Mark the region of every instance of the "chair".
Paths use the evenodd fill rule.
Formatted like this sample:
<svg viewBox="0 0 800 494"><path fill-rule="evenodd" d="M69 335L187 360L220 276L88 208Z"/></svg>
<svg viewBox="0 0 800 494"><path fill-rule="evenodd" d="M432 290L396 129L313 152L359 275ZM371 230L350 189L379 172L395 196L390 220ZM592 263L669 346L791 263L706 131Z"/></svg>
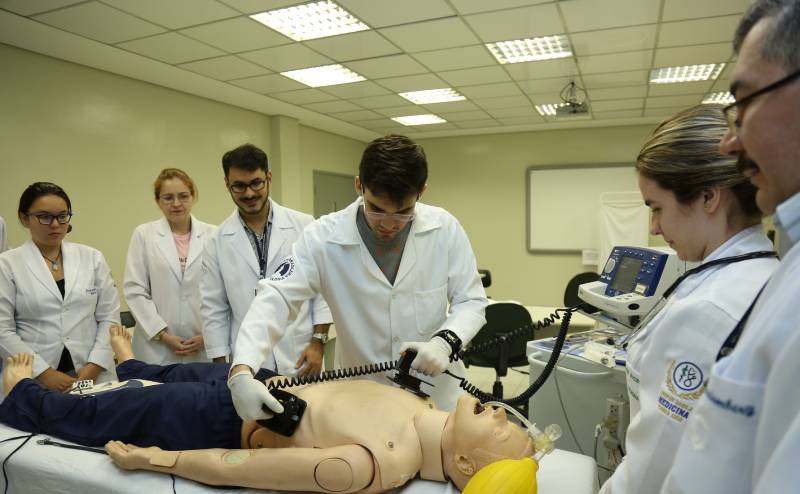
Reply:
<svg viewBox="0 0 800 494"><path fill-rule="evenodd" d="M131 328L135 327L136 323L135 319L130 311L123 311L119 313L122 326L126 328Z"/></svg>
<svg viewBox="0 0 800 494"><path fill-rule="evenodd" d="M495 398L502 399L503 395L503 386L500 378L506 376L508 367L523 366L528 364L526 352L527 341L533 338L531 334L527 334L511 339L503 339L500 344L477 354L467 356L464 360L465 364L491 368L495 368L496 376L492 392ZM486 323L469 344L475 346L499 337L521 327L532 325L531 315L525 307L517 303L500 302L487 305L486 311Z"/></svg>
<svg viewBox="0 0 800 494"><path fill-rule="evenodd" d="M492 281L491 272L488 270L482 269L478 269L478 272L481 279L482 286L485 288L491 286Z"/></svg>
<svg viewBox="0 0 800 494"><path fill-rule="evenodd" d="M578 296L578 290L580 285L599 280L599 274L592 272L584 272L576 275L571 279L569 281L565 289L564 296L564 307L572 307L584 303Z"/></svg>

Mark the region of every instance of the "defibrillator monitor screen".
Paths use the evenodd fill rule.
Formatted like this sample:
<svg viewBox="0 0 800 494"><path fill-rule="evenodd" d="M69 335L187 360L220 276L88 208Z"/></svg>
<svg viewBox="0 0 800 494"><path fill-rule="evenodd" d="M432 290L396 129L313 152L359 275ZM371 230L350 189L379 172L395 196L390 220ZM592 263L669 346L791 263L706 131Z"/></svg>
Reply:
<svg viewBox="0 0 800 494"><path fill-rule="evenodd" d="M642 260L627 256L622 258L611 285L613 289L623 293L629 293L633 291L635 286L635 281L643 262Z"/></svg>

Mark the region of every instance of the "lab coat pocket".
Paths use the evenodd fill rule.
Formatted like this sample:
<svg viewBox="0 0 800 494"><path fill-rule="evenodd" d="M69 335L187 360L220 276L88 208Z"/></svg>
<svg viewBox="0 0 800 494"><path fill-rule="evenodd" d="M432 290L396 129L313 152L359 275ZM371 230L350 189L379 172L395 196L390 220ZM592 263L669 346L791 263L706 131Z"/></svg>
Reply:
<svg viewBox="0 0 800 494"><path fill-rule="evenodd" d="M446 318L447 306L447 284L431 290L419 291L414 292L414 308L417 325L418 334L428 337L438 330L444 322Z"/></svg>
<svg viewBox="0 0 800 494"><path fill-rule="evenodd" d="M94 317L96 310L99 290L96 286L76 286L75 300L74 304L83 318Z"/></svg>

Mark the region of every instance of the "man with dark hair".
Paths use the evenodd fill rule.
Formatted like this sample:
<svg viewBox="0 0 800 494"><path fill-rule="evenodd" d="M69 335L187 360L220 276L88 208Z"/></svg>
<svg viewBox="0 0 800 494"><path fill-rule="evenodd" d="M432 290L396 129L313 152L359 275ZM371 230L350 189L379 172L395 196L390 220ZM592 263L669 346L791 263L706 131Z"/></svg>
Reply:
<svg viewBox="0 0 800 494"><path fill-rule="evenodd" d="M223 154L222 162L226 187L237 208L205 244L203 256L204 271L201 280L203 332L207 355L216 362L223 362L229 357L242 321L255 295L255 288L258 281L272 274L281 262L291 251L291 247L302 231L313 219L310 215L285 208L268 197L272 175L265 152L252 144L245 144ZM269 368L285 375L306 374L317 374L322 370L323 346L332 319L326 303L321 297L308 297L299 304L297 316L285 329L284 338L265 353L258 367Z"/></svg>
<svg viewBox="0 0 800 494"><path fill-rule="evenodd" d="M454 374L465 375L462 362L450 363L450 357L469 341L485 323L484 310L488 302L478 276L475 258L466 234L456 219L443 209L423 204L419 200L426 187L427 162L423 149L405 136L390 135L373 141L364 151L355 185L359 198L347 208L323 217L308 227L294 246L291 254L269 279L259 283L259 292L242 324L236 344L229 385L237 411L242 418L252 420L270 416L261 409L264 403L274 412L280 412L262 384L253 378L253 372L282 336L284 323L297 309L301 301L321 293L330 306L336 322L337 334L335 356L339 367L347 368L394 360L408 347L418 351L411 367L433 378L434 389L423 387L443 410L452 410L459 395L458 380L441 375L448 367ZM383 381L382 374L369 376Z"/></svg>
<svg viewBox="0 0 800 494"><path fill-rule="evenodd" d="M757 188L756 202L763 213L774 214L783 258L780 266L765 286L750 312L730 336L720 351L718 363L713 367L705 392L690 416L673 465L662 492L733 493L777 493L796 492L800 483L800 384L800 313L796 308L800 295L800 131L800 0L756 0L745 15L736 31L734 47L738 57L730 89L737 101L725 109L730 127L721 144L722 153L738 156L740 169Z"/></svg>

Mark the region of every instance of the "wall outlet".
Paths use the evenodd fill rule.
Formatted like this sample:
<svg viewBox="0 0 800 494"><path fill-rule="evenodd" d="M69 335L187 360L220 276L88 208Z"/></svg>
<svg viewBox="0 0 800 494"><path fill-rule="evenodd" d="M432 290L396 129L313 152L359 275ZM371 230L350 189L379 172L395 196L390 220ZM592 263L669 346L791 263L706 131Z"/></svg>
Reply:
<svg viewBox="0 0 800 494"><path fill-rule="evenodd" d="M606 399L606 413L604 425L606 430L607 437L613 439L620 445L624 445L625 433L628 427L629 417L629 405L627 401L621 398L615 397Z"/></svg>

